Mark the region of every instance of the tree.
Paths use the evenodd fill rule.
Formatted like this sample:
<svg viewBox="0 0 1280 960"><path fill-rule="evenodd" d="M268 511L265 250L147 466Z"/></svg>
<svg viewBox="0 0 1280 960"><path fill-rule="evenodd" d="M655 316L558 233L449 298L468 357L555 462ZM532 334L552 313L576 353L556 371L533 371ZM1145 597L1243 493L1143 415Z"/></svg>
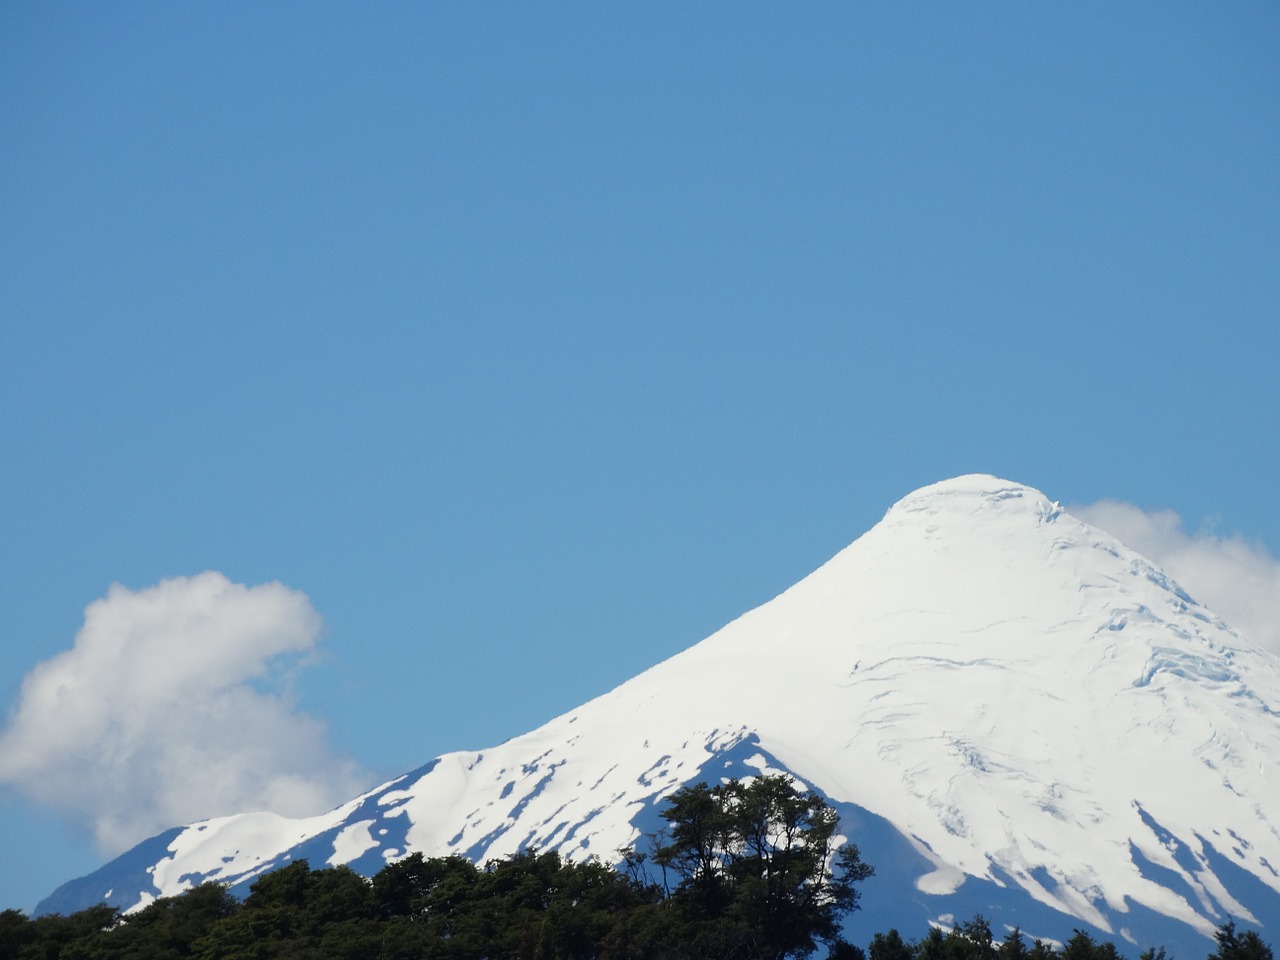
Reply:
<svg viewBox="0 0 1280 960"><path fill-rule="evenodd" d="M1218 950L1208 960L1274 960L1271 948L1252 930L1237 934L1234 921L1228 921L1218 928L1215 934Z"/></svg>
<svg viewBox="0 0 1280 960"><path fill-rule="evenodd" d="M862 862L856 845L839 843L837 812L813 792L799 791L787 776L764 776L747 783L735 780L713 787L703 784L685 787L672 794L662 815L669 825L653 853L652 861L663 870L665 888L670 889L669 876L674 873L677 883L669 896L684 920L682 939L702 952L771 960L810 955L819 941L831 945L838 943L841 918L858 907L857 883L871 876L874 869ZM629 860L633 867L640 859L631 853Z"/></svg>
<svg viewBox="0 0 1280 960"><path fill-rule="evenodd" d="M948 960L996 960L997 953L989 921L979 914L969 921L958 924L947 936L946 941Z"/></svg>
<svg viewBox="0 0 1280 960"><path fill-rule="evenodd" d="M34 942L36 934L31 923L24 913L15 909L7 909L0 913L0 960L18 960L28 944Z"/></svg>
<svg viewBox="0 0 1280 960"><path fill-rule="evenodd" d="M241 905L224 886L216 883L203 883L179 895L158 898L136 913L122 917L120 922L102 934L94 948L86 948L74 956L91 959L128 956L132 960L177 960L191 955L195 944L219 922L235 914Z"/></svg>
<svg viewBox="0 0 1280 960"><path fill-rule="evenodd" d="M1014 926L1007 934L997 951L999 960L1029 960L1030 954L1022 935L1020 928Z"/></svg>
<svg viewBox="0 0 1280 960"><path fill-rule="evenodd" d="M927 934L914 944L914 952L915 960L948 960L947 937L938 926L931 926Z"/></svg>
<svg viewBox="0 0 1280 960"><path fill-rule="evenodd" d="M891 929L886 933L876 933L867 950L869 960L912 960L913 953L909 945L904 942L897 929Z"/></svg>
<svg viewBox="0 0 1280 960"><path fill-rule="evenodd" d="M1059 954L1062 960L1121 960L1120 954L1113 943L1109 941L1098 943L1086 932L1076 929Z"/></svg>

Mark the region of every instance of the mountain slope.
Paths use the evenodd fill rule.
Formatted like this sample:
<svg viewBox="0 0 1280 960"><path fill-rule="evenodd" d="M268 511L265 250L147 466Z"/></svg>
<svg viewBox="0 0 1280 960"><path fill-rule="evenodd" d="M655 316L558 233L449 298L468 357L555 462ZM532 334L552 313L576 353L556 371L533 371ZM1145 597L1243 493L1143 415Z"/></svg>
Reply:
<svg viewBox="0 0 1280 960"><path fill-rule="evenodd" d="M1274 933L1280 922L1280 809L1275 759L1280 756L1280 664L1242 639L1150 563L1023 485L971 475L927 487L899 501L878 525L800 583L686 651L536 730L487 751L451 753L319 817L296 821L259 813L216 819L162 835L95 874L62 888L39 908L64 910L106 897L125 908L208 878L240 884L292 857L307 856L314 865L348 863L368 873L411 850L492 859L528 846L607 858L654 827L660 799L682 783L769 768L789 771L839 805L868 859L880 869L888 905L915 910L921 922L976 905L989 915L1030 916L1059 938L1076 925L1143 942L1198 943L1230 915Z"/></svg>

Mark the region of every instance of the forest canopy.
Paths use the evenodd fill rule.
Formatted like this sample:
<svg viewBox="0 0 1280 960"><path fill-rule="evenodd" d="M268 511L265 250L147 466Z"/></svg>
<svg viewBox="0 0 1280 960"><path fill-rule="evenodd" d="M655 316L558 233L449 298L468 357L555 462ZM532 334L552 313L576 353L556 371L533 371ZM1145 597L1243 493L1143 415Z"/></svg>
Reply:
<svg viewBox="0 0 1280 960"><path fill-rule="evenodd" d="M257 878L243 903L218 884L204 883L177 896L160 898L128 916L103 904L71 915L30 918L15 910L0 912L0 960L179 960L265 960L301 958L368 960L779 960L809 957L821 947L835 960L1120 960L1116 947L1079 931L1060 949L1036 940L1029 945L1017 929L998 941L982 916L947 931L934 927L910 942L896 930L878 933L864 949L841 938L841 921L859 906L857 886L874 875L853 843L840 843L836 813L821 798L778 776L750 780L685 787L672 795L662 816L667 826L642 850L623 850L620 870L594 859L576 863L551 852L527 851L479 866L459 856L432 858L413 853L368 879L343 866L313 870L304 859ZM1212 960L1274 960L1271 950L1254 931L1238 932L1231 922L1220 927ZM1139 960L1173 960L1155 947Z"/></svg>

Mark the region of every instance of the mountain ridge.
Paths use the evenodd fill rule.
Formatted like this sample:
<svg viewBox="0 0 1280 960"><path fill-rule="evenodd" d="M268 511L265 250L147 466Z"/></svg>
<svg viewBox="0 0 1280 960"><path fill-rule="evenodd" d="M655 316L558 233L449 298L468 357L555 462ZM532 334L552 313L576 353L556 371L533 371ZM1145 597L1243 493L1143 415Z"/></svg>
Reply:
<svg viewBox="0 0 1280 960"><path fill-rule="evenodd" d="M1266 781L1270 758L1280 756L1280 662L1250 645L1155 566L1029 487L985 475L968 475L922 488L896 502L877 525L798 583L689 648L542 726L488 750L448 753L321 816L295 821L260 813L223 817L165 833L164 856L134 857L126 890L108 869L74 882L78 894L133 907L206 878L243 887L264 870L305 854L317 864L350 863L367 872L412 850L489 859L532 847L606 859L640 838L663 797L693 778L765 770L785 771L819 790L853 819L890 826L918 858L898 886L935 922L976 890L1061 914L1106 935L1135 941L1171 921L1203 938L1228 916L1274 929L1280 922L1280 813Z"/></svg>

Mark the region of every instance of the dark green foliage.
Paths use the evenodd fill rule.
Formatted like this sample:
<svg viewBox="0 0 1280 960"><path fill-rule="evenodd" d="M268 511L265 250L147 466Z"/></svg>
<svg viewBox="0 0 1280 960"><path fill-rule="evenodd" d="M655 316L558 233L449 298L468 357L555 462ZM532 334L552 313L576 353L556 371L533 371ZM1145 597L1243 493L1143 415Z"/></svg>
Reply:
<svg viewBox="0 0 1280 960"><path fill-rule="evenodd" d="M15 960L23 949L30 945L34 935L33 924L21 911L10 909L0 912L0 960Z"/></svg>
<svg viewBox="0 0 1280 960"><path fill-rule="evenodd" d="M1218 928L1215 936L1218 944L1218 950L1210 956L1210 960L1274 960L1271 948L1263 942L1256 932L1248 931L1238 934L1234 922L1227 922Z"/></svg>
<svg viewBox="0 0 1280 960"><path fill-rule="evenodd" d="M221 886L216 884L202 884L179 896L157 899L135 914L106 930L93 941L66 952L61 956L97 960L125 956L139 960L175 960L191 956L193 944L211 930L215 924L233 915L239 908L239 902Z"/></svg>
<svg viewBox="0 0 1280 960"><path fill-rule="evenodd" d="M914 954L912 948L905 943L896 929L891 929L886 933L876 933L867 950L868 960L913 960Z"/></svg>
<svg viewBox="0 0 1280 960"><path fill-rule="evenodd" d="M945 960L947 953L946 935L937 927L931 927L927 935L915 944L914 954L917 960Z"/></svg>
<svg viewBox="0 0 1280 960"><path fill-rule="evenodd" d="M867 955L862 949L842 939L838 939L830 944L828 948L828 960L867 960Z"/></svg>
<svg viewBox="0 0 1280 960"><path fill-rule="evenodd" d="M868 948L866 960L1121 960L1121 954L1110 941L1098 942L1085 932L1078 929L1061 949L1036 939L1029 949L1020 930L1013 928L1000 943L996 943L989 923L980 915L947 931L933 926L924 937L910 944L904 942L896 930L875 934ZM1220 927L1217 934L1219 949L1206 960L1274 960L1271 948L1253 931L1237 935L1231 922ZM1163 947L1153 947L1142 952L1138 960L1172 960Z"/></svg>
<svg viewBox="0 0 1280 960"><path fill-rule="evenodd" d="M68 916L49 915L30 920L18 911L6 911L0 915L0 958L19 960L53 960L86 957L103 935L118 924L120 915L116 909L103 905L98 905Z"/></svg>
<svg viewBox="0 0 1280 960"><path fill-rule="evenodd" d="M663 816L671 826L653 851L652 862L663 871L664 887L669 889L672 875L676 882L670 896L676 940L692 955L708 958L722 956L773 960L811 955L818 943L837 944L842 917L857 908L857 884L873 874L853 844L836 845L837 813L816 794L798 791L786 776L765 776L746 783L734 780L713 788L704 784L682 788L670 797ZM668 945L671 956L682 952L674 943ZM633 853L628 858L634 867L640 861Z"/></svg>
<svg viewBox="0 0 1280 960"><path fill-rule="evenodd" d="M944 940L943 956L948 960L996 960L998 950L994 942L992 932L988 921L979 914L970 921L961 923L948 933Z"/></svg>
<svg viewBox="0 0 1280 960"><path fill-rule="evenodd" d="M1111 942L1097 943L1086 932L1075 930L1072 937L1067 942L1060 954L1061 960L1121 960L1115 946Z"/></svg>
<svg viewBox="0 0 1280 960"><path fill-rule="evenodd" d="M270 958L314 957L377 958L380 929L375 919L377 913L370 882L345 866L313 871L306 861L299 861L262 876L253 884L243 907L194 944L191 956L205 960L266 960Z"/></svg>
<svg viewBox="0 0 1280 960"><path fill-rule="evenodd" d="M1059 955L1062 960L1093 960L1096 945L1092 938L1086 933L1077 929L1068 941Z"/></svg>
<svg viewBox="0 0 1280 960"><path fill-rule="evenodd" d="M161 898L126 918L107 906L31 920L15 909L0 912L0 960L473 960L776 960L807 955L823 942L830 960L1120 960L1115 946L1077 930L1060 951L1038 940L1029 947L1016 928L998 942L982 915L946 931L933 927L918 941L906 942L896 930L875 934L866 951L838 937L839 914L857 905L853 885L871 874L851 845L843 858L834 847L835 817L821 801L793 790L786 781L765 777L748 784L687 788L672 796L666 841L656 845L652 858L630 852L621 873L599 862L567 863L555 853L526 852L479 867L460 857L430 858L412 854L368 880L343 867L313 870L302 860L259 878L242 904L219 885L204 884L175 897ZM1206 960L1275 960L1270 947L1253 931L1240 932L1229 922L1217 931L1217 951ZM1169 960L1163 948L1151 948L1139 960ZM648 871L662 870L667 883L653 883Z"/></svg>
<svg viewBox="0 0 1280 960"><path fill-rule="evenodd" d="M1019 928L1014 927L1006 936L997 950L998 960L1030 960L1031 954L1026 945Z"/></svg>
<svg viewBox="0 0 1280 960"><path fill-rule="evenodd" d="M0 960L169 960L173 958L319 960L666 960L719 957L744 960L765 955L759 935L725 915L698 923L656 886L646 886L599 863L567 864L555 854L526 853L479 868L458 857L428 859L414 854L368 881L344 868L316 870L301 862L284 869L277 880L262 878L242 905L218 885L205 884L176 897L161 898L126 919L105 905L67 916L52 915L31 920L15 909L0 912ZM946 932L935 927L919 940L908 944L896 930L876 934L865 951L836 937L827 947L830 960L961 960L986 956L998 960L1118 960L1116 947L1077 930L1061 951L1037 940L1029 950L1016 929L997 944L985 919L979 916ZM1271 948L1254 931L1239 932L1229 922L1218 929L1218 950L1206 960L1274 960ZM1163 948L1151 948L1139 960L1169 960Z"/></svg>
<svg viewBox="0 0 1280 960"><path fill-rule="evenodd" d="M451 898L456 900L468 891L478 874L477 868L469 861L457 856L427 859L419 853L414 853L402 860L387 866L372 879L372 887L375 907L383 917L420 918L431 909L438 910L449 903Z"/></svg>

